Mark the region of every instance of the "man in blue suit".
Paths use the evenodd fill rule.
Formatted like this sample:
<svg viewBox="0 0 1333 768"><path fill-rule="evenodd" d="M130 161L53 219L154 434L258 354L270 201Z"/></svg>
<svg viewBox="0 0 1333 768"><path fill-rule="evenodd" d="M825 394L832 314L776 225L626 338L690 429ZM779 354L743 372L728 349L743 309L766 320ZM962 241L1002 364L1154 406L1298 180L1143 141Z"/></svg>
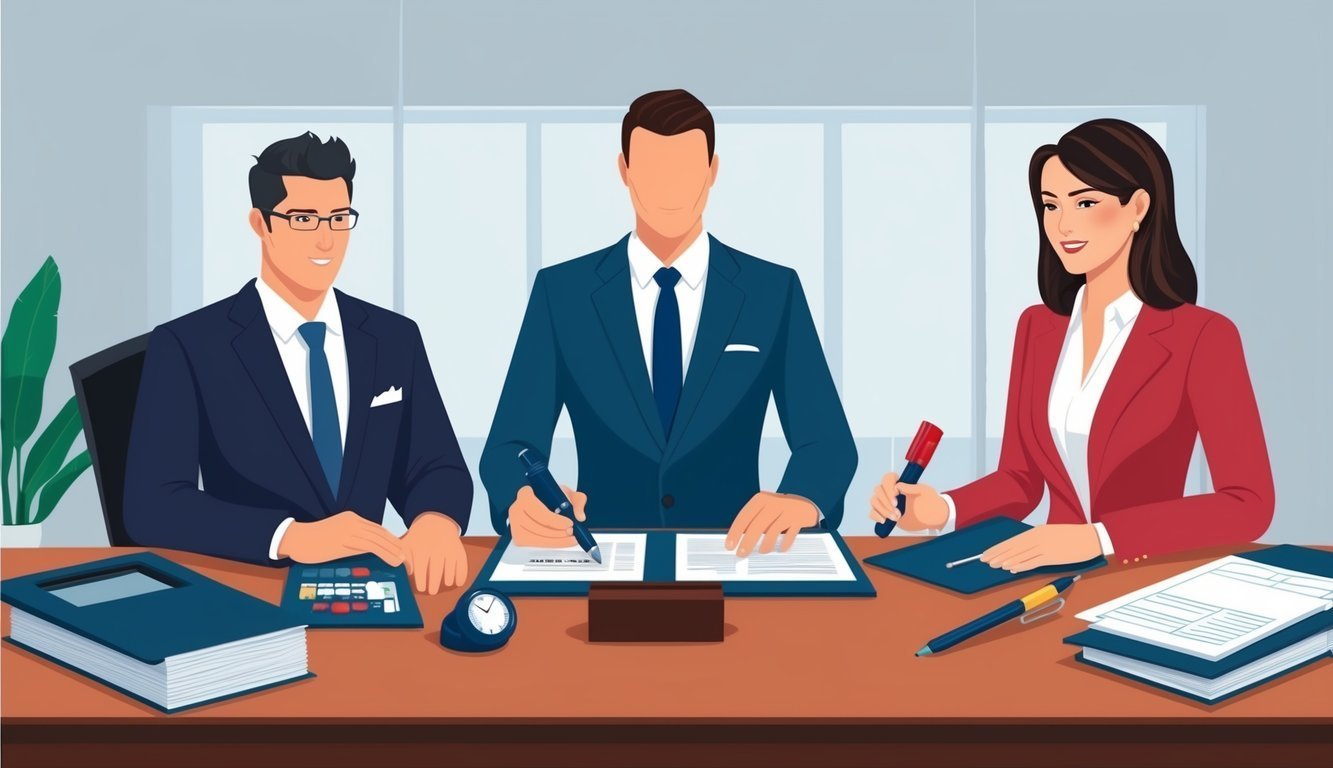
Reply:
<svg viewBox="0 0 1333 768"><path fill-rule="evenodd" d="M538 273L480 466L495 525L521 546L574 546L569 520L548 511L527 487L517 453L529 444L548 454L560 409L569 411L578 453L579 492L566 488L577 517L596 527L655 528L728 528L727 547L741 555L789 548L802 527L836 528L858 457L797 273L730 248L703 231L702 215L718 170L712 116L700 101L684 90L648 93L633 102L623 120L620 171L637 215L634 232L607 248ZM772 394L792 455L776 493L760 492L758 466L761 430Z"/></svg>
<svg viewBox="0 0 1333 768"><path fill-rule="evenodd" d="M373 553L392 565L405 563L420 591L464 583L468 566L460 538L469 517L473 486L431 371L418 328L411 320L331 289L359 214L350 206L355 162L342 140L306 134L268 146L250 170L250 224L262 244L261 273L235 295L157 327L150 337L132 429L125 490L126 528L136 542L267 564L323 562L360 553ZM381 526L387 498L410 527L400 540Z"/></svg>

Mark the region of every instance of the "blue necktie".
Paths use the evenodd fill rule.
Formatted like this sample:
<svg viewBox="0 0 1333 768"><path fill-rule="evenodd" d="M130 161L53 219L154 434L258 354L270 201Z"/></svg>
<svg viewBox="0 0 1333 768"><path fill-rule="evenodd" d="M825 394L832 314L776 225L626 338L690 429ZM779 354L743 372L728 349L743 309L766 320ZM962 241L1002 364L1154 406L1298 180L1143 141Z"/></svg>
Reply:
<svg viewBox="0 0 1333 768"><path fill-rule="evenodd" d="M670 435L683 381L682 345L679 307L674 289L681 276L675 268L662 268L653 276L660 288L654 319L653 348L652 357L653 365L652 378L653 390L661 421L664 435Z"/></svg>
<svg viewBox="0 0 1333 768"><path fill-rule="evenodd" d="M342 440L330 370L324 347L327 326L321 322L309 322L301 325L298 330L309 348L309 375L311 418L311 435L316 453L334 497L338 495L343 455Z"/></svg>

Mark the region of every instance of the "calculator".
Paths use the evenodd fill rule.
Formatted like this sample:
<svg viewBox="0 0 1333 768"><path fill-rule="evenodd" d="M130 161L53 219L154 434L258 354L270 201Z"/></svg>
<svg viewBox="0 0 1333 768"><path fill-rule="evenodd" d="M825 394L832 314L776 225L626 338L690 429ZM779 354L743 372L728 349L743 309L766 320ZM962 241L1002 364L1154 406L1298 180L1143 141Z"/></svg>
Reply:
<svg viewBox="0 0 1333 768"><path fill-rule="evenodd" d="M391 567L373 555L363 555L318 565L294 564L289 569L281 607L296 615L310 627L375 627L420 628L423 624L404 566Z"/></svg>

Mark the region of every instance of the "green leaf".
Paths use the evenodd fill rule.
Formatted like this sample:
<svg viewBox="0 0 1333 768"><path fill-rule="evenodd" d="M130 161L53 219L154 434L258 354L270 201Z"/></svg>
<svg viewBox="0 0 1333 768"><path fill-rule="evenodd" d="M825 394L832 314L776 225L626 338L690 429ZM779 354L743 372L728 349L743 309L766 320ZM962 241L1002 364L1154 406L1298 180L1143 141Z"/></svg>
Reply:
<svg viewBox="0 0 1333 768"><path fill-rule="evenodd" d="M76 398L72 396L52 420L33 444L27 455L22 490L23 495L30 501L36 496L36 491L59 470L69 452L75 438L80 434L82 426Z"/></svg>
<svg viewBox="0 0 1333 768"><path fill-rule="evenodd" d="M89 452L85 450L73 458L50 479L41 490L37 514L32 522L41 524L50 514L71 485L91 464Z"/></svg>
<svg viewBox="0 0 1333 768"><path fill-rule="evenodd" d="M60 276L55 261L49 255L34 277L19 295L11 311L8 324L0 341L0 404L0 445L8 462L9 449L16 449L30 438L40 418L45 379L54 355L57 330L57 314L61 290Z"/></svg>

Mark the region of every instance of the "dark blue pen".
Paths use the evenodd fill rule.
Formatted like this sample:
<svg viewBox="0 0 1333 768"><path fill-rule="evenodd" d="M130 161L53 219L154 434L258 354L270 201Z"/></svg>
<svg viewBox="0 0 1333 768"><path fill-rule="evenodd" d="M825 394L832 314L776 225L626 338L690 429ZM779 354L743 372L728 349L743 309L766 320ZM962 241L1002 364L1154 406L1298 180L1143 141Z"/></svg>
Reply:
<svg viewBox="0 0 1333 768"><path fill-rule="evenodd" d="M943 651L1049 602L1070 587L1079 579L1080 575L1060 578L1042 588L929 641L926 645L916 652L916 656L924 656Z"/></svg>
<svg viewBox="0 0 1333 768"><path fill-rule="evenodd" d="M907 465L897 480L901 483L915 484L920 478L942 438L942 430L928 421L923 421L906 454ZM887 537L896 527L896 522L887 519L875 524L874 532L881 538ZM905 513L905 496L898 494L895 500L897 510L901 513Z"/></svg>
<svg viewBox="0 0 1333 768"><path fill-rule="evenodd" d="M525 448L517 454L525 469L525 476L538 499L552 512L566 517L573 522L573 534L577 544L598 563L602 562L599 546L586 526L576 519L572 505L549 471L546 458L534 448Z"/></svg>

